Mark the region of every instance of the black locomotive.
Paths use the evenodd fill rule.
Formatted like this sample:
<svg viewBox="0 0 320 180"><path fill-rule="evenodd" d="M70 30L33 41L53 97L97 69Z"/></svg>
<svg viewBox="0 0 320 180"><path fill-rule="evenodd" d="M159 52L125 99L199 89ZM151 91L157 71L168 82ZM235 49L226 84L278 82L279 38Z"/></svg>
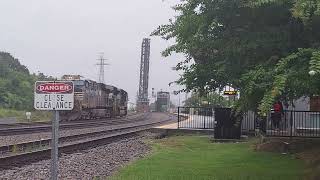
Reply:
<svg viewBox="0 0 320 180"><path fill-rule="evenodd" d="M63 111L61 114L61 120L70 121L70 120L85 119L108 118L108 117L127 116L127 110L128 96L127 92L123 90L113 86L100 83L90 80L81 80L79 76L70 75L66 75L61 78L65 80L73 81L74 85L74 109L71 111Z"/></svg>

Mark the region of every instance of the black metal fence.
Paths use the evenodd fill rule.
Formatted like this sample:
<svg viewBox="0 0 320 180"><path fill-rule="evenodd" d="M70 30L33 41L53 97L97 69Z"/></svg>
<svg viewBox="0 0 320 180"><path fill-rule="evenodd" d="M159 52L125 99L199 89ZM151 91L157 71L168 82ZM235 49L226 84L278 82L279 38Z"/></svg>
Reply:
<svg viewBox="0 0 320 180"><path fill-rule="evenodd" d="M178 107L178 129L210 129L214 130L214 137L218 139L236 139L240 138L241 132L241 123L235 126L237 120L235 118L232 114L230 108L224 108L202 107Z"/></svg>
<svg viewBox="0 0 320 180"><path fill-rule="evenodd" d="M178 107L178 128L187 129L214 129L215 122L214 117L214 108L210 107Z"/></svg>
<svg viewBox="0 0 320 180"><path fill-rule="evenodd" d="M267 118L265 122L265 127L264 125L262 129L267 136L293 137L320 137L320 112L312 111L296 111L286 110L282 112L271 111Z"/></svg>
<svg viewBox="0 0 320 180"><path fill-rule="evenodd" d="M314 111L298 111L286 110L282 112L277 112L271 111L268 116L263 118L261 117L259 118L254 112L250 111L243 114L242 119L240 123L241 129L241 134L245 134L254 133L258 128L262 132L267 136L280 137L320 137L320 112ZM218 126L225 121L229 121L231 117L217 117L217 110L228 109L228 108L199 107L198 107L178 107L178 128L183 129L214 129L216 132ZM219 128L225 131L224 129L226 126Z"/></svg>
<svg viewBox="0 0 320 180"><path fill-rule="evenodd" d="M200 129L214 129L215 121L215 108L211 107L178 107L178 126L179 128ZM255 122L256 117L255 113L251 111L246 112L248 113L244 113L243 118L241 125L241 129L244 133L253 132L255 131L256 125L256 120Z"/></svg>

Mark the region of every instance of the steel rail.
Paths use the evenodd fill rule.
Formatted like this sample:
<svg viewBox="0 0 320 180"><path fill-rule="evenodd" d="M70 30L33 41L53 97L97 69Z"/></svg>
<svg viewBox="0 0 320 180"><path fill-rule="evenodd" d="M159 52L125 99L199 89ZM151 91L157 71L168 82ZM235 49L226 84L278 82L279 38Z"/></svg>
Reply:
<svg viewBox="0 0 320 180"><path fill-rule="evenodd" d="M1 146L0 147L0 153L3 154L12 152L21 151L32 148L42 147L47 145L49 146L51 142L52 138L46 138L38 140L30 141L29 141ZM59 143L61 143L75 139L83 138L87 138L89 136L97 136L114 131L120 129L124 129L130 127L138 126L140 125L136 123L134 125L131 121L131 123L125 124L120 124L107 127L104 127L107 129L95 131L87 133L83 133L72 135L70 135L59 137ZM143 120L145 121L146 116L145 118L139 122L143 124Z"/></svg>
<svg viewBox="0 0 320 180"><path fill-rule="evenodd" d="M86 119L71 121L63 121L59 123L62 124L74 124L81 123L94 122L104 120L110 121L113 120L117 120L130 117L139 116L143 115L144 113L131 113L124 117L106 118L90 119ZM47 122L24 122L20 123L4 124L0 124L0 130L4 129L13 128L31 127L36 126L42 126L51 125L51 120Z"/></svg>
<svg viewBox="0 0 320 180"><path fill-rule="evenodd" d="M144 131L153 127L173 120L171 115L166 120L160 120L153 122L148 122L144 124L142 123L124 127L120 127L117 129L113 129L95 132L87 133L91 138L86 138L88 139L81 140L74 142L67 142L59 144L59 154L64 153L71 153L75 151L75 150L86 149L106 144L120 139L138 132ZM45 159L50 158L50 154L51 150L50 146L42 146L41 148L32 150L27 152L18 152L11 154L6 154L0 157L0 169L8 169L12 167L18 167L34 162ZM74 138L78 137L84 138L85 134L80 135L68 136ZM59 141L67 141L69 137L62 137ZM45 141L49 141L52 139L47 139ZM32 143L31 141L27 143Z"/></svg>
<svg viewBox="0 0 320 180"><path fill-rule="evenodd" d="M91 121L80 123L75 123L61 124L59 127L64 130L71 129L78 129L96 127L102 126L109 125L123 124L128 122L137 121L141 120L141 116L142 118L148 114L140 114L142 115L132 118L128 118L107 120L105 121L101 120L101 119L97 121ZM53 126L49 125L44 125L42 126L34 126L24 127L12 128L0 129L0 136L8 136L15 135L28 134L44 132L51 132L52 128L51 127Z"/></svg>

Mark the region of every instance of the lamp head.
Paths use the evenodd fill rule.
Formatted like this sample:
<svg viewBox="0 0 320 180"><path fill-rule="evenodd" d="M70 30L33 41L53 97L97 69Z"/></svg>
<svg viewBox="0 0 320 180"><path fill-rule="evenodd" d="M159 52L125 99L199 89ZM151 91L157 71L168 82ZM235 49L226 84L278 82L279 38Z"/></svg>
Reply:
<svg viewBox="0 0 320 180"><path fill-rule="evenodd" d="M316 73L316 71L312 70L310 72L309 70L309 75L312 76L314 76Z"/></svg>

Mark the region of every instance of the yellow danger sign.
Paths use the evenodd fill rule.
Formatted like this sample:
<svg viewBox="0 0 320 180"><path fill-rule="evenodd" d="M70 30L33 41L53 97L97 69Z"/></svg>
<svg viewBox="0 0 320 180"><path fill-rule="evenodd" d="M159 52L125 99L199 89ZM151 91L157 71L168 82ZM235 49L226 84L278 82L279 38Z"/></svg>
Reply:
<svg viewBox="0 0 320 180"><path fill-rule="evenodd" d="M237 95L237 91L224 91L224 95Z"/></svg>

